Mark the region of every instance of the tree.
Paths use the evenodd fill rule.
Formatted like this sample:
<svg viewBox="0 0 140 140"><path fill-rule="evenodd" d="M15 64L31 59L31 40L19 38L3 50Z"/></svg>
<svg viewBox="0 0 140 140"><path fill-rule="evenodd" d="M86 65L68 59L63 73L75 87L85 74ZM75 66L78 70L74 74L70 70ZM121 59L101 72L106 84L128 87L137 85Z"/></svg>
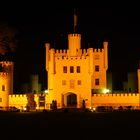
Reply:
<svg viewBox="0 0 140 140"><path fill-rule="evenodd" d="M29 108L29 110L35 110L36 108L36 103L34 99L34 94L30 93L28 95L27 93L27 98L28 102L27 105Z"/></svg>
<svg viewBox="0 0 140 140"><path fill-rule="evenodd" d="M17 36L18 32L16 28L12 27L5 23L0 23L0 55L6 55L6 53L12 53L16 51L18 41Z"/></svg>

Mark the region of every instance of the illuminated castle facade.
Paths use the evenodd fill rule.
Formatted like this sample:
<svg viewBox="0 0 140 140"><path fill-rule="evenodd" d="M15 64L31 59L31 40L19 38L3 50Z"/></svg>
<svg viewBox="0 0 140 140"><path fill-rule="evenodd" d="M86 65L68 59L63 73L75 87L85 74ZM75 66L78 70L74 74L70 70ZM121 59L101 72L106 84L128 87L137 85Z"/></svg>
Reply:
<svg viewBox="0 0 140 140"><path fill-rule="evenodd" d="M138 80L138 93L110 93L112 92L106 93L104 91L107 86L107 81L108 57L108 42L103 42L103 47L99 49L93 48L81 49L81 34L68 34L68 50L56 50L53 48L51 48L49 43L45 43L46 53L46 69L48 73L48 93L38 93L14 94L13 91L14 62L4 61L0 61L0 107L6 108L10 106L15 106L20 109L22 109L30 103L36 102L34 108L39 109L51 109L53 103L55 102L58 108L81 108L84 106L87 108L91 108L99 106L111 106L114 108L121 106L125 107L128 106L132 106L136 108L140 108L140 95L139 97L140 89L140 68L137 72ZM36 81L33 86L36 90ZM28 95L33 95L32 98Z"/></svg>
<svg viewBox="0 0 140 140"><path fill-rule="evenodd" d="M92 94L97 93L103 93L103 90L106 89L106 72L108 68L108 42L103 42L103 48L101 49L90 48L86 49L81 49L81 34L77 34L76 33L72 34L68 34L68 49L66 50L56 50L52 48L50 48L50 44L46 43L46 69L48 72L48 102L51 103L53 99L57 101L57 106L61 108L64 107L76 107L80 108L82 107L84 102L85 102L87 107L91 107L92 99Z"/></svg>
<svg viewBox="0 0 140 140"><path fill-rule="evenodd" d="M81 49L81 34L68 34L68 50L56 50L50 47L50 44L46 43L46 69L48 72L48 89L47 104L51 104L54 99L57 103L58 108L73 107L82 108L84 103L87 108L91 108L99 106L112 106L113 108L117 108L122 105L124 108L128 106L132 106L139 109L140 103L139 95L140 91L140 72L139 68L137 73L138 79L138 93L113 93L106 91L107 85L107 80L108 58L108 42L103 42L103 48L99 49L93 48Z"/></svg>

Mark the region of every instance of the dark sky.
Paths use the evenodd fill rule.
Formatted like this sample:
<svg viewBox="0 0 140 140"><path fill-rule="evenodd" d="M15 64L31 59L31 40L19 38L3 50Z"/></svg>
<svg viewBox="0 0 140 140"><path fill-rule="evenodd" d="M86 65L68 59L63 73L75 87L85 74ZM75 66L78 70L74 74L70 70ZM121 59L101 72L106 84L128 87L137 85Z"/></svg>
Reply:
<svg viewBox="0 0 140 140"><path fill-rule="evenodd" d="M70 7L56 8L47 6L40 7L34 6L31 8L28 6L23 8L21 4L21 7L19 6L10 11L1 13L1 22L7 22L11 26L13 26L17 28L19 32L18 36L19 42L15 57L16 59L15 69L16 77L16 83L20 83L25 82L29 79L29 75L35 73L39 74L41 83L45 89L46 83L45 58L45 48L44 46L45 42L50 42L52 47L58 49L62 49L67 48L67 37L68 33L73 33L73 17L74 7ZM121 80L126 80L126 72L132 71L136 72L137 70L140 57L140 46L139 42L140 38L140 20L139 22L140 14L140 9L134 6L132 11L129 7L117 7L95 6L91 8L76 8L77 18L78 16L77 32L82 34L82 48L88 47L88 45L99 48L102 47L103 40L108 40L109 44L109 71L112 71L117 82L121 83Z"/></svg>

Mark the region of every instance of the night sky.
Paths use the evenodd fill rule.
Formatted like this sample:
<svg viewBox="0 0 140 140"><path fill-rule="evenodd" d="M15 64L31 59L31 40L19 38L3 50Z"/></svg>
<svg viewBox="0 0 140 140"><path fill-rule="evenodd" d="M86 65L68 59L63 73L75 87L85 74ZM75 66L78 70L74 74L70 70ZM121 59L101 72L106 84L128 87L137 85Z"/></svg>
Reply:
<svg viewBox="0 0 140 140"><path fill-rule="evenodd" d="M53 48L58 49L67 49L67 37L68 33L73 33L73 19L74 7L63 6L63 8L45 6L41 7L36 5L31 7L26 5L15 6L13 10L12 9L7 12L1 12L0 17L1 15L0 22L5 22L14 27L19 31L17 36L19 43L16 51L14 55L15 63L15 85L17 89L21 83L28 82L30 74L39 74L40 81L42 84L43 88L45 88L47 79L46 80L45 61L45 42L49 42ZM124 80L126 80L126 72L137 71L138 65L140 58L140 46L139 42L140 34L140 9L133 7L132 11L129 7L119 7L115 8L110 6L111 7L101 6L94 6L91 8L75 8L78 20L77 25L77 32L82 34L82 48L92 47L101 48L104 40L107 40L109 43L109 67L108 71L112 71L115 79L116 79L117 83L115 88L119 88L119 83Z"/></svg>

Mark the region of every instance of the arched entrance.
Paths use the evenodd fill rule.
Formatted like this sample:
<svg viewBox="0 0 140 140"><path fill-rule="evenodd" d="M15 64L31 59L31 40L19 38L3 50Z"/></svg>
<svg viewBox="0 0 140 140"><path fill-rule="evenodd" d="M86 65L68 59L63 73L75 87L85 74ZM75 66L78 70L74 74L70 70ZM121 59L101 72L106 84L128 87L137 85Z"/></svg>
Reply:
<svg viewBox="0 0 140 140"><path fill-rule="evenodd" d="M77 107L77 95L73 93L68 93L67 96L66 101L67 99L67 107L73 108Z"/></svg>

